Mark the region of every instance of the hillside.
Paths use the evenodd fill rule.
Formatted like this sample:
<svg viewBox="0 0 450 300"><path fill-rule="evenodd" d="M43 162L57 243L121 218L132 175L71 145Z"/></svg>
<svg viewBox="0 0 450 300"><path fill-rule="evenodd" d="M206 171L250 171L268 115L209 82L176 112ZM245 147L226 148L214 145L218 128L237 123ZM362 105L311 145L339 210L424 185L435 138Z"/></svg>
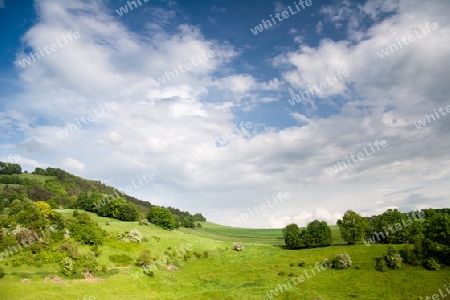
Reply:
<svg viewBox="0 0 450 300"><path fill-rule="evenodd" d="M82 194L90 195L97 194L102 198L109 197L122 197L128 202L136 205L140 213L142 218L152 206L151 202L138 199L118 190L111 186L106 185L100 181L96 180L89 180L76 176L58 168L48 168L46 169L38 168L32 173L22 173L20 165L0 162L0 166L5 167L0 170L0 197L7 198L12 201L15 198L21 199L25 196L34 201L44 201L50 204L54 208L71 208L77 200ZM196 220L204 220L204 217L199 214L194 215L176 208L168 207L171 212L181 220L185 218L193 218Z"/></svg>

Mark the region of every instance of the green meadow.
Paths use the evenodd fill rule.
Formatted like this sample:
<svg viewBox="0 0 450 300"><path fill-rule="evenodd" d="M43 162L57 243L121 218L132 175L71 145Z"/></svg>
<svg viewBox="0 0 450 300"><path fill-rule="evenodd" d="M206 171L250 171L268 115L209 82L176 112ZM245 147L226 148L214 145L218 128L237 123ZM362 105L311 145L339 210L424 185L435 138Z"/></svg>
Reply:
<svg viewBox="0 0 450 300"><path fill-rule="evenodd" d="M0 280L0 299L201 299L270 299L267 294L271 295L273 299L419 299L434 294L446 284L450 284L450 269L444 268L438 271L428 271L420 267L413 267L404 265L402 269L383 272L375 271L375 257L380 257L386 251L387 245L373 245L369 247L362 244L352 246L336 245L328 247L302 250L285 250L281 229L246 229L221 226L202 221L202 228L167 231L152 225L140 225L136 222L124 222L113 219L98 217L95 213L88 214L113 236L137 228L147 240L138 244L132 243L121 243L110 237L100 249L99 263L108 269L108 276L95 275L89 279L84 279L81 273L68 278L59 272L58 266L45 265L41 267L24 265L12 268L11 261L14 257L6 259L0 263L5 268L5 277ZM149 249L153 258L160 259L169 251L176 251L188 245L196 252L202 254L207 251L208 257L194 255L186 260L180 257L171 258L170 264L180 268L174 271L161 267L150 277L143 274L140 268L133 266L118 267L108 259L110 255L124 253L136 259L142 250ZM353 267L344 270L326 269L319 272L315 269L316 263L342 252L349 253L353 261ZM242 242L246 245L243 251L232 251L233 242ZM337 227L332 227L333 237L336 244L341 243ZM307 273L309 277L302 282L294 283L293 278ZM271 290L283 284L287 287L277 291L278 295L270 294ZM58 210L67 217L71 217L73 210ZM55 282L44 278L56 275L62 279ZM88 250L88 246L83 246L81 250ZM398 250L403 246L397 245Z"/></svg>

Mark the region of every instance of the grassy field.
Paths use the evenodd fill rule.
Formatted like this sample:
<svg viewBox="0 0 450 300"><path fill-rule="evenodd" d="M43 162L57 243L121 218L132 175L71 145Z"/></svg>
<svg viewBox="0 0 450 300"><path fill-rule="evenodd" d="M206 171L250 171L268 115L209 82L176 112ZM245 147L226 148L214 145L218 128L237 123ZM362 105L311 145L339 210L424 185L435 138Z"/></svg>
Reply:
<svg viewBox="0 0 450 300"><path fill-rule="evenodd" d="M28 179L35 180L43 182L50 179L55 178L55 176L47 176L39 175L28 173L22 173L20 174L16 174L13 176L17 176L21 178L22 179ZM0 182L0 190L3 190L6 185L7 185L12 188L13 187L19 187L22 185L18 184L1 184Z"/></svg>
<svg viewBox="0 0 450 300"><path fill-rule="evenodd" d="M147 242L125 247L118 243L108 243L101 247L102 253L99 258L100 264L104 264L112 271L116 266L108 260L109 254L126 253L136 258L141 250L149 248L153 257L162 257L169 246L173 251L190 243L193 251L201 253L208 250L209 258L178 259L172 263L179 266L181 270L171 271L164 269L157 270L153 278L145 276L136 278L132 275L141 269L133 266L126 268L115 268L117 274L103 280L66 279L63 275L58 274L64 281L60 283L44 282L44 278L58 270L57 266L47 266L39 268L27 266L12 269L10 264L4 266L8 259L0 263L5 268L6 276L0 280L0 299L90 299L134 299L262 299L280 284L285 284L288 290L278 291L278 296L272 295L275 299L419 299L436 293L450 283L450 270L446 268L436 271L427 271L422 268L405 266L398 270L391 270L385 273L375 272L375 257L379 257L386 251L387 245L373 245L369 247L362 245L349 246L341 245L313 249L293 251L282 249L281 230L265 229L261 230L232 228L203 222L203 228L166 231L151 225L147 226L139 225L135 222L123 222L90 214L103 228L114 235L128 230L139 229L143 236L147 238ZM313 275L311 269L316 263L342 252L348 252L353 259L354 267L343 270L327 269ZM291 280L294 276L305 275L305 270L311 277L295 285ZM245 248L242 252L232 251L232 243L241 241L245 243ZM72 213L72 209L59 211L69 217ZM333 229L334 240L339 243L336 234L336 229ZM298 262L305 262L307 266L299 267ZM31 279L26 283L21 282L23 278ZM287 285L290 280L291 288ZM159 243L155 237L160 238Z"/></svg>
<svg viewBox="0 0 450 300"><path fill-rule="evenodd" d="M202 228L191 229L181 228L180 231L202 237L221 241L234 242L239 241L248 244L259 244L279 246L285 244L282 233L282 229L258 229L238 228L226 226L223 226L208 222L202 222ZM332 234L333 244L342 244L343 242L337 226L330 226Z"/></svg>

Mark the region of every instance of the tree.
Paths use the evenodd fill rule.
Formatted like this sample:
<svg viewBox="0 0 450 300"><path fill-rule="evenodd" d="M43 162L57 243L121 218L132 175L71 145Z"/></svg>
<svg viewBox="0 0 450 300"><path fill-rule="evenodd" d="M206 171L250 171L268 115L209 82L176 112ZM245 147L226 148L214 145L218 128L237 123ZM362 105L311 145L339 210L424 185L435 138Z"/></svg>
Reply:
<svg viewBox="0 0 450 300"><path fill-rule="evenodd" d="M42 201L37 201L36 204L37 208L45 215L47 219L51 219L54 217L55 213L52 209L50 205L46 202Z"/></svg>
<svg viewBox="0 0 450 300"><path fill-rule="evenodd" d="M308 239L306 242L306 247L319 247L328 246L332 244L331 230L325 221L320 222L319 220L314 220L308 224L306 230Z"/></svg>
<svg viewBox="0 0 450 300"><path fill-rule="evenodd" d="M77 241L85 244L96 245L101 245L105 236L106 236L106 232L95 222L91 220L88 214L83 212L68 220L66 228L70 231L70 236Z"/></svg>
<svg viewBox="0 0 450 300"><path fill-rule="evenodd" d="M136 205L132 203L128 203L119 207L118 218L119 220L126 221L134 221L138 220L139 213Z"/></svg>
<svg viewBox="0 0 450 300"><path fill-rule="evenodd" d="M408 237L409 233L407 229L404 224L405 215L396 209L389 209L381 215L375 217L370 220L369 224L371 231L371 235L382 233L383 238L379 240L380 243L391 244L402 244L408 241ZM411 220L408 226L413 222Z"/></svg>
<svg viewBox="0 0 450 300"><path fill-rule="evenodd" d="M147 217L148 221L155 225L163 228L169 230L173 230L175 227L175 223L174 218L172 214L168 209L161 207L157 207L155 206L150 209L146 217Z"/></svg>
<svg viewBox="0 0 450 300"><path fill-rule="evenodd" d="M357 242L360 242L365 236L368 225L367 221L361 217L358 213L354 212L355 211L347 210L343 216L342 221L340 218L337 222L340 232L341 236L346 243L353 245Z"/></svg>
<svg viewBox="0 0 450 300"><path fill-rule="evenodd" d="M439 262L450 266L450 215L442 213L430 212L429 211L424 226L424 233L423 250L425 258L433 258Z"/></svg>
<svg viewBox="0 0 450 300"><path fill-rule="evenodd" d="M290 249L296 249L300 248L300 230L297 224L293 223L288 225L283 229L283 235L285 240L286 246Z"/></svg>

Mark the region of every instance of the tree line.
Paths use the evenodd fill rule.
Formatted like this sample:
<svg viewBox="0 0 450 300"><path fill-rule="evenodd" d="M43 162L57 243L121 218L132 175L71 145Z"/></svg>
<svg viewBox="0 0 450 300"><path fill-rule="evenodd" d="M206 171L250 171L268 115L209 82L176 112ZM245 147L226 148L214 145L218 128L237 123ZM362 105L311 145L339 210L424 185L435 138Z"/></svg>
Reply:
<svg viewBox="0 0 450 300"><path fill-rule="evenodd" d="M403 213L395 209L389 209L382 214L369 217L363 217L359 214L351 210L346 211L341 219L337 220L336 224L339 228L340 234L345 243L351 245L364 242L367 247L373 244L407 244L402 252L404 260L413 265L425 264L429 266L435 266L441 264L450 265L450 209L444 209L427 209L407 213ZM308 224L306 228L300 229L297 224L289 224L282 230L287 249L298 249L328 246L332 244L331 239L331 231L326 223L315 220Z"/></svg>

